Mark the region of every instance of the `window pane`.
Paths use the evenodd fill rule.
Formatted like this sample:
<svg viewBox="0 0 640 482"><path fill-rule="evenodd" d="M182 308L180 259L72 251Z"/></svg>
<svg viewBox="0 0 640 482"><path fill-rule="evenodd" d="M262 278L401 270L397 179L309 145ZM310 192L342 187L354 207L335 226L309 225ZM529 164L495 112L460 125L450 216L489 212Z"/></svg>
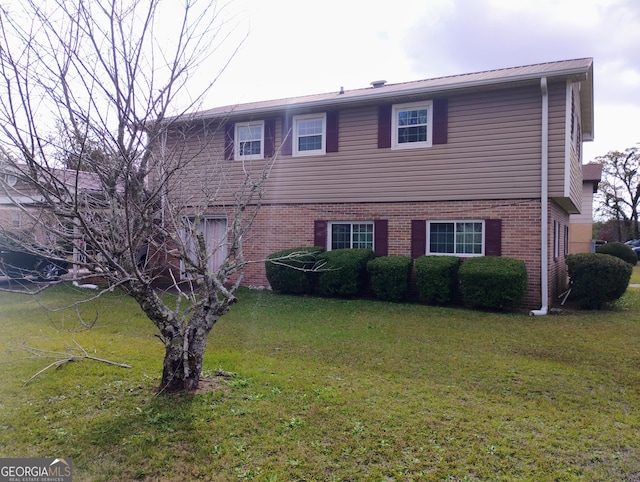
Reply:
<svg viewBox="0 0 640 482"><path fill-rule="evenodd" d="M398 111L397 128L397 140L398 144L421 142L427 142L427 129L428 109L415 109L413 110Z"/></svg>
<svg viewBox="0 0 640 482"><path fill-rule="evenodd" d="M373 249L373 224L352 224L353 234L353 241L352 248L368 248Z"/></svg>
<svg viewBox="0 0 640 482"><path fill-rule="evenodd" d="M310 119L308 120L299 120L297 126L298 124L298 135L300 136L315 135L317 134L322 135L322 126L323 124L322 119Z"/></svg>
<svg viewBox="0 0 640 482"><path fill-rule="evenodd" d="M321 134L316 136L299 137L298 142L298 151L322 150L322 138Z"/></svg>
<svg viewBox="0 0 640 482"><path fill-rule="evenodd" d="M418 127L406 127L398 129L398 143L426 142L427 140L427 126L420 126Z"/></svg>
<svg viewBox="0 0 640 482"><path fill-rule="evenodd" d="M351 224L331 224L331 249L341 249L350 248L350 240Z"/></svg>
<svg viewBox="0 0 640 482"><path fill-rule="evenodd" d="M405 126L425 124L427 123L427 109L419 109L415 110L399 111L398 126Z"/></svg>
<svg viewBox="0 0 640 482"><path fill-rule="evenodd" d="M252 141L240 142L239 149L239 153L241 156L254 155L259 155L261 152L261 143L258 139L258 141Z"/></svg>
<svg viewBox="0 0 640 482"><path fill-rule="evenodd" d="M463 254L482 254L482 223L474 222L460 222L456 224L456 253Z"/></svg>
<svg viewBox="0 0 640 482"><path fill-rule="evenodd" d="M430 223L430 233L429 237L430 247L429 251L432 253L454 254L454 223Z"/></svg>

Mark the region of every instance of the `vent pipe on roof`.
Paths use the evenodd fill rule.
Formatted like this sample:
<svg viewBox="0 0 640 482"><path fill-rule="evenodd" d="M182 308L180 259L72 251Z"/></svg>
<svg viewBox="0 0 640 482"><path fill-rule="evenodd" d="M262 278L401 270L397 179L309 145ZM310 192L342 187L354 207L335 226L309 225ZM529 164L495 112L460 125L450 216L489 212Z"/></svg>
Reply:
<svg viewBox="0 0 640 482"><path fill-rule="evenodd" d="M387 82L386 80L375 80L370 83L371 86L375 88L383 87Z"/></svg>

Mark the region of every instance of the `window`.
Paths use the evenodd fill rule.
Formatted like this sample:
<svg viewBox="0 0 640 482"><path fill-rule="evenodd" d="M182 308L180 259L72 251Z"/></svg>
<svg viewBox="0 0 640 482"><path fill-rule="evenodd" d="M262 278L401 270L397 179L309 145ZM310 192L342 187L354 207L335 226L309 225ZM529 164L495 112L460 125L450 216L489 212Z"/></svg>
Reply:
<svg viewBox="0 0 640 482"><path fill-rule="evenodd" d="M392 148L397 149L426 147L432 146L432 120L433 116L432 109L432 101L418 103L394 105L392 111Z"/></svg>
<svg viewBox="0 0 640 482"><path fill-rule="evenodd" d="M443 222L427 222L428 254L438 254L467 256L471 255L484 255L484 250L483 241L484 237L483 233L484 225L483 221L449 221Z"/></svg>
<svg viewBox="0 0 640 482"><path fill-rule="evenodd" d="M374 248L374 222L366 222L346 223L336 222L334 223L329 223L330 250L336 249L355 248Z"/></svg>
<svg viewBox="0 0 640 482"><path fill-rule="evenodd" d="M294 116L293 121L293 156L299 156L325 154L326 150L326 114L317 114Z"/></svg>
<svg viewBox="0 0 640 482"><path fill-rule="evenodd" d="M252 123L239 123L235 124L235 159L239 160L262 159L264 156L264 122L256 122Z"/></svg>

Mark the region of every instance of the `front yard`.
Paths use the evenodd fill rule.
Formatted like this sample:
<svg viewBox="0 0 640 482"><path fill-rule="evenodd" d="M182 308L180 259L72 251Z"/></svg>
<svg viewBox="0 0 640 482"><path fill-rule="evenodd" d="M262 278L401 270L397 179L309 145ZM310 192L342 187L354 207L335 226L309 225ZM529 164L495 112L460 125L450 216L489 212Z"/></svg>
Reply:
<svg viewBox="0 0 640 482"><path fill-rule="evenodd" d="M151 325L129 299L114 295L83 307L85 314L99 320L93 330L80 331L73 310L44 311L41 306L62 306L80 296L71 286L56 287L37 300L14 294L0 293L0 318L4 335L0 343L0 359L4 375L0 395L0 457L73 457L74 480L207 480L306 481L505 480L640 480L640 289L631 288L612 310L598 312L566 311L560 316L537 317L368 301L288 297L260 291L241 291L239 304L213 329L205 362L205 375L214 389L182 396L155 396L164 350ZM61 351L75 342L95 356L132 365L131 370L85 360L45 372L25 387L23 383L52 360L30 358L23 345ZM235 376L217 377L218 371L235 372Z"/></svg>

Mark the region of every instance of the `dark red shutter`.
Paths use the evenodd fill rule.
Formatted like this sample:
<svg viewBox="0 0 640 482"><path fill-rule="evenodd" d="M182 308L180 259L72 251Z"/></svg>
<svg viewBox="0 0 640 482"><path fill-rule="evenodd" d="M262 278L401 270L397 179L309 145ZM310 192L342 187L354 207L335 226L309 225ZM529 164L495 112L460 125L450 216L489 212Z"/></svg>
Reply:
<svg viewBox="0 0 640 482"><path fill-rule="evenodd" d="M293 131L292 133L293 126L292 117L287 115L282 118L282 136L281 155L292 155L292 145Z"/></svg>
<svg viewBox="0 0 640 482"><path fill-rule="evenodd" d="M314 220L314 245L324 247L326 250L327 246L327 229L328 225L327 221L323 220Z"/></svg>
<svg viewBox="0 0 640 482"><path fill-rule="evenodd" d="M388 220L374 220L374 251L377 256L388 256Z"/></svg>
<svg viewBox="0 0 640 482"><path fill-rule="evenodd" d="M225 125L225 145L224 154L225 160L234 160L234 147L235 125L233 122L230 122Z"/></svg>
<svg viewBox="0 0 640 482"><path fill-rule="evenodd" d="M378 148L390 148L391 146L392 105L381 105L378 109Z"/></svg>
<svg viewBox="0 0 640 482"><path fill-rule="evenodd" d="M501 229L502 223L501 219L487 219L485 222L485 256L501 256Z"/></svg>
<svg viewBox="0 0 640 482"><path fill-rule="evenodd" d="M426 232L426 220L412 220L411 225L411 254L412 258L417 258L421 256L426 254L427 233Z"/></svg>
<svg viewBox="0 0 640 482"><path fill-rule="evenodd" d="M326 135L326 152L338 152L338 133L339 118L338 111L330 111L326 113L326 126L327 130Z"/></svg>
<svg viewBox="0 0 640 482"><path fill-rule="evenodd" d="M432 136L433 134L432 144L446 144L448 141L448 98L438 98L433 100L433 129Z"/></svg>
<svg viewBox="0 0 640 482"><path fill-rule="evenodd" d="M275 119L269 119L264 121L264 156L267 158L274 157L276 148L275 139Z"/></svg>

